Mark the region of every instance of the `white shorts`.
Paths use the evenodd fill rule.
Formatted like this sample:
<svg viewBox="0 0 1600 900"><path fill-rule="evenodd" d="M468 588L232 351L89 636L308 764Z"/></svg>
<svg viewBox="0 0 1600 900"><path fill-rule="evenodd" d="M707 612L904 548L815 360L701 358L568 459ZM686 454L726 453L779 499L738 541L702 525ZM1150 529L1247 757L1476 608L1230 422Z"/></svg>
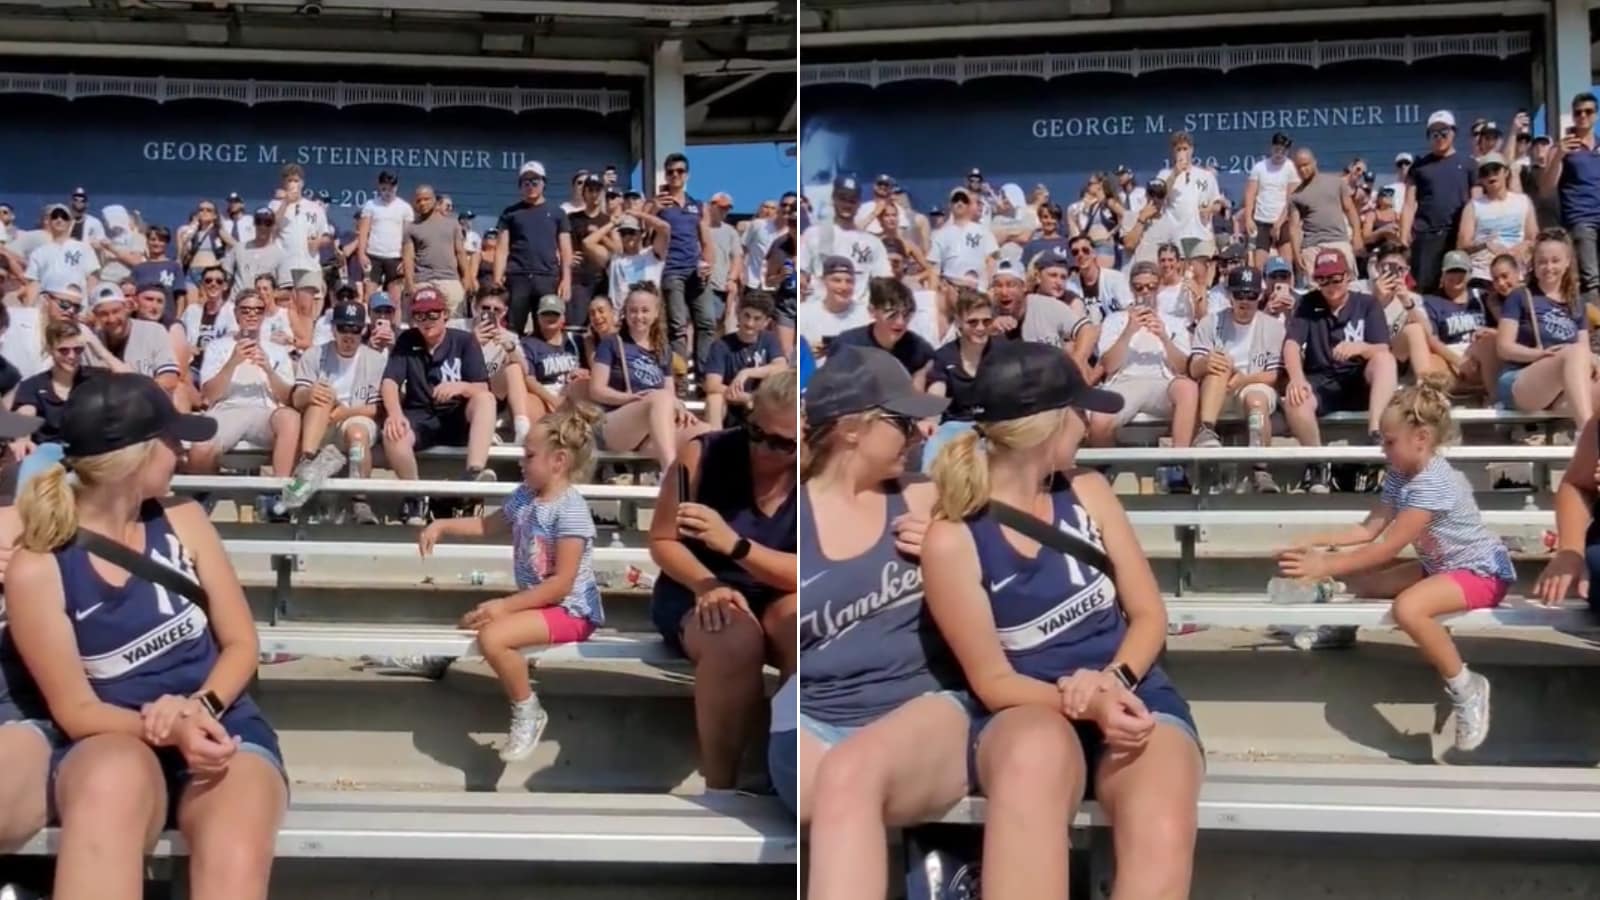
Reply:
<svg viewBox="0 0 1600 900"><path fill-rule="evenodd" d="M1278 392L1269 385L1256 383L1245 386L1228 398L1224 406L1225 413L1243 418L1248 412L1244 401L1247 396L1255 395L1261 397L1265 404L1265 411L1268 416L1272 415L1278 408Z"/></svg>
<svg viewBox="0 0 1600 900"><path fill-rule="evenodd" d="M1115 417L1116 426L1120 428L1129 424L1141 413L1165 421L1171 418L1173 408L1169 390L1174 379L1142 377L1109 382L1102 387L1124 397L1124 407Z"/></svg>
<svg viewBox="0 0 1600 900"><path fill-rule="evenodd" d="M276 409L257 406L228 406L224 405L208 410L205 415L218 423L217 431L211 443L218 453L228 453L243 442L262 448L272 448L274 441L270 421Z"/></svg>

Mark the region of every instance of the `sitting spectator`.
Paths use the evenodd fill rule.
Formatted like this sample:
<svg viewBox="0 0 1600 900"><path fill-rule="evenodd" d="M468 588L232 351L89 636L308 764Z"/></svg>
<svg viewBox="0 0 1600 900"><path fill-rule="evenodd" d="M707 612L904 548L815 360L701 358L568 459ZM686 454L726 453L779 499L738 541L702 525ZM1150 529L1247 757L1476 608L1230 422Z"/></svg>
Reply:
<svg viewBox="0 0 1600 900"><path fill-rule="evenodd" d="M1384 316L1391 351L1395 356L1403 373L1411 358L1413 338L1403 330L1413 311L1425 308L1422 296L1412 289L1410 282L1409 250L1397 244L1383 244L1373 250L1369 257L1369 285L1373 296Z"/></svg>
<svg viewBox="0 0 1600 900"><path fill-rule="evenodd" d="M596 297L591 300L589 311L589 320L582 339L582 359L587 367L599 345L615 336L618 332L618 318L619 308L607 297Z"/></svg>
<svg viewBox="0 0 1600 900"><path fill-rule="evenodd" d="M1282 355L1285 336L1284 324L1261 311L1262 278L1253 267L1234 268L1227 278L1231 304L1201 321L1194 334L1188 372L1200 385L1199 416L1201 425L1194 444L1203 448L1221 446L1215 427L1223 411L1246 416L1250 446L1271 447L1271 418L1277 407L1278 385L1283 373ZM1277 493L1279 489L1265 464L1256 464L1251 472L1251 488L1259 493Z"/></svg>
<svg viewBox="0 0 1600 900"><path fill-rule="evenodd" d="M598 343L591 358L590 399L608 411L597 433L599 449L615 452L639 452L654 455L664 471L674 462L679 443L708 430L705 423L691 414L677 396L660 295L650 286L635 285L628 295L623 310L625 325L620 332Z"/></svg>
<svg viewBox="0 0 1600 900"><path fill-rule="evenodd" d="M524 337L521 342L522 353L528 364L525 380L530 415L536 419L555 411L569 398L575 401L586 400L586 389L589 372L585 364L588 357L585 349L565 327L565 302L548 296L538 305L533 334ZM590 299L591 310L602 303L608 313L611 308L610 300L603 295ZM595 317L592 311L589 317L592 323Z"/></svg>
<svg viewBox="0 0 1600 900"><path fill-rule="evenodd" d="M504 289L493 288L478 297L472 322L462 321L453 326L472 333L478 341L483 355L491 391L497 401L504 402L511 415L513 427L513 443L519 446L525 442L532 421L529 415L527 380L528 365L517 336L504 327L508 308L507 295ZM537 309L542 310L550 300L566 305L558 295L547 295L540 299Z"/></svg>
<svg viewBox="0 0 1600 900"><path fill-rule="evenodd" d="M905 367L919 390L926 390L927 372L935 351L931 343L908 328L916 309L916 302L911 290L902 282L887 278L874 278L869 286L869 308L873 323L842 331L834 340L833 346L875 347L890 353Z"/></svg>
<svg viewBox="0 0 1600 900"><path fill-rule="evenodd" d="M1445 254L1442 265L1439 294L1423 298L1411 308L1399 342L1405 345L1404 354L1396 347L1396 358L1408 362L1417 376L1436 375L1449 381L1449 389L1457 393L1477 393L1488 397L1497 382L1499 363L1496 353L1497 319L1488 306L1483 289L1468 285L1472 263L1465 252L1456 249Z"/></svg>
<svg viewBox="0 0 1600 900"><path fill-rule="evenodd" d="M395 305L385 292L376 292L368 301L370 323L364 341L366 345L386 356L393 347L400 328L395 322L396 312Z"/></svg>
<svg viewBox="0 0 1600 900"><path fill-rule="evenodd" d="M105 365L98 357L107 355L121 361L128 369L151 378L177 400L181 380L179 367L172 347L171 334L158 323L131 317L131 306L113 285L102 285L97 291L91 310L92 321L100 346L109 354L97 354L93 364ZM182 401L187 402L189 396L185 393ZM186 409L180 402L180 411Z"/></svg>
<svg viewBox="0 0 1600 900"><path fill-rule="evenodd" d="M192 447L189 452L189 471L199 474L219 472L222 457L241 443L270 448L272 472L284 478L294 469L299 449L300 415L288 404L294 379L293 364L285 347L262 339L261 321L267 305L260 297L246 294L234 305L239 324L238 332L216 338L208 346L200 377L201 395L208 407L205 416L218 422L212 439Z"/></svg>
<svg viewBox="0 0 1600 900"><path fill-rule="evenodd" d="M358 302L349 301L338 304L333 311L334 340L302 355L297 364L290 403L301 415L300 462L311 460L325 444L334 444L347 454L352 477L370 478L372 470L372 452L377 444L379 388L387 362L383 354L360 342L366 326L366 311ZM352 498L352 517L359 524L379 524L365 497Z"/></svg>
<svg viewBox="0 0 1600 900"><path fill-rule="evenodd" d="M51 368L22 380L16 387L13 401L13 410L21 415L37 417L43 421L31 436L16 439L11 446L12 455L21 461L16 473L16 489L19 493L29 479L63 458L61 431L65 405L70 393L100 366L117 371L127 371L127 367L108 353L93 337L92 333L69 321L53 321L46 326L45 337L52 359Z"/></svg>
<svg viewBox="0 0 1600 900"><path fill-rule="evenodd" d="M1036 294L1025 294L1024 284L1017 262L1003 257L996 266L990 292L994 305L994 331L1010 339L1043 343L1060 348L1085 372L1091 372L1099 329L1084 313L1081 301L1066 302Z"/></svg>
<svg viewBox="0 0 1600 900"><path fill-rule="evenodd" d="M1596 525L1595 509L1600 497L1600 420L1590 419L1575 438L1573 455L1555 492L1554 503L1556 524L1553 554L1536 581L1531 598L1546 606L1558 606L1573 595L1586 602L1591 612L1600 613L1600 525Z"/></svg>
<svg viewBox="0 0 1600 900"><path fill-rule="evenodd" d="M650 532L651 557L661 569L651 601L651 617L667 644L694 662L696 719L702 773L707 790L735 789L739 758L762 706L762 665L770 660L785 678L796 671L797 589L796 521L796 383L791 372L783 372L766 379L757 391L750 417L742 428L713 432L686 442L680 464L688 478L665 477ZM678 497L678 481L687 480L689 497ZM674 477L677 471L664 462L663 474Z"/></svg>
<svg viewBox="0 0 1600 900"><path fill-rule="evenodd" d="M0 335L0 355L18 372L18 379L46 371L53 364L43 333L51 321L76 321L82 309L84 300L83 285L68 273L52 273L40 286L41 304L8 308L9 317L5 332Z"/></svg>
<svg viewBox="0 0 1600 900"><path fill-rule="evenodd" d="M1147 265L1136 264L1131 280L1136 302L1131 309L1111 312L1102 323L1097 346L1101 367L1105 373L1104 388L1123 397L1122 411L1114 414L1096 414L1089 419L1089 446L1113 446L1118 431L1141 413L1170 423L1170 434L1173 447L1188 447L1194 437L1199 397L1198 385L1184 374L1189 371L1190 337L1188 321L1158 311L1152 300L1157 278ZM1169 488L1175 492L1187 489L1181 473L1173 476Z"/></svg>
<svg viewBox="0 0 1600 900"><path fill-rule="evenodd" d="M125 297L131 304L132 315L135 319L156 324L165 331L180 373L188 373L191 351L182 325L178 322L164 323L162 318L166 296L159 286L147 285L130 297ZM187 383L188 379L180 378L180 382Z"/></svg>
<svg viewBox="0 0 1600 900"><path fill-rule="evenodd" d="M613 298L625 298L629 285L647 282L660 286L665 257L671 233L670 225L664 220L647 213L640 212L611 219L583 239L583 256L595 266L604 268L608 273L607 282ZM647 246L644 241L644 229L649 229L653 241Z"/></svg>
<svg viewBox="0 0 1600 900"><path fill-rule="evenodd" d="M494 432L496 409L481 348L472 334L445 326L446 306L442 295L430 288L421 288L413 298L412 313L415 326L399 335L389 355L381 385L383 443L387 462L400 480L415 481L419 476L416 454L436 446L466 447L466 479L492 482L495 473L486 468ZM424 496L405 499L402 514L407 524L415 527L427 524L429 502Z"/></svg>
<svg viewBox="0 0 1600 900"><path fill-rule="evenodd" d="M523 480L500 510L478 517L434 520L418 536L422 557L430 556L440 537L511 539L516 593L481 602L462 617L460 627L475 631L478 645L511 702L511 718L507 741L499 755L504 761L522 760L533 753L550 718L531 688L526 648L583 642L604 622L600 588L593 570L593 550L597 531L587 501L575 484L587 473L592 453L593 413L575 408L541 418L525 438L522 461Z"/></svg>
<svg viewBox="0 0 1600 900"><path fill-rule="evenodd" d="M1528 286L1513 291L1504 304L1498 325L1497 349L1502 365L1495 396L1504 408L1532 412L1551 409L1563 400L1574 422L1586 423L1594 412L1595 370L1590 342L1590 330L1579 295L1578 276L1572 244L1565 231L1553 228L1540 233L1534 245L1533 277Z"/></svg>
<svg viewBox="0 0 1600 900"><path fill-rule="evenodd" d="M800 321L800 336L820 355L825 355L835 338L842 332L867 324L870 320L869 305L863 301L858 303L855 266L847 257L833 256L823 260L821 268L822 289L820 299L807 304Z"/></svg>
<svg viewBox="0 0 1600 900"><path fill-rule="evenodd" d="M706 421L712 430L743 423L761 380L789 367L777 338L770 328L776 308L769 294L753 291L738 303L737 328L719 338L712 346L708 356L705 375Z"/></svg>
<svg viewBox="0 0 1600 900"><path fill-rule="evenodd" d="M14 633L5 627L6 614L0 605L0 760L0 797L8 798L0 806L0 846L9 850L21 846L35 836L47 823L50 761L53 751L49 711L15 644ZM41 424L39 419L0 410L0 545L14 547L21 532L20 519L14 503L18 459L8 447L29 436ZM0 241L5 241L7 207L0 203ZM0 581L4 580L8 560L0 561ZM124 826L133 830L143 824L124 820Z"/></svg>
<svg viewBox="0 0 1600 900"><path fill-rule="evenodd" d="M1187 322L1194 322L1204 317L1207 290L1194 260L1185 260L1181 246L1175 244L1165 244L1158 249L1157 266L1160 280L1156 296L1157 308L1161 314Z"/></svg>
<svg viewBox="0 0 1600 900"><path fill-rule="evenodd" d="M927 393L949 399L936 431L923 443L921 471L927 472L940 447L954 437L972 428L975 402L972 386L980 365L996 344L1004 342L1005 338L991 335L996 316L993 302L988 296L970 288L957 287L954 306L956 337L937 348L928 372Z"/></svg>
<svg viewBox="0 0 1600 900"><path fill-rule="evenodd" d="M1132 307L1134 300L1127 276L1102 262L1087 235L1079 234L1070 239L1068 250L1076 271L1066 283L1065 290L1081 298L1091 319L1100 322L1108 312ZM1041 274L1045 268L1040 265Z"/></svg>
<svg viewBox="0 0 1600 900"><path fill-rule="evenodd" d="M1492 260L1490 268L1491 278L1490 287L1492 291L1489 303L1497 321L1500 317L1504 302L1516 289L1522 287L1524 282L1524 267L1514 258L1508 255L1501 255Z"/></svg>
<svg viewBox="0 0 1600 900"><path fill-rule="evenodd" d="M179 320L190 349L190 367L196 374L203 365L207 348L216 338L230 334L238 328L238 317L234 307L235 301L227 301L226 274L219 268L212 268L202 275L198 293L198 302L192 303L184 309ZM243 300L246 293L254 294L269 314L273 306L274 290L259 294L254 289L240 292L239 299ZM258 287L266 276L257 279ZM257 322L256 327L260 328L263 322Z"/></svg>
<svg viewBox="0 0 1600 900"><path fill-rule="evenodd" d="M1322 446L1318 414L1345 411L1367 412L1369 442L1379 443L1379 422L1397 386L1396 362L1389 348L1388 328L1381 309L1373 296L1350 290L1347 258L1341 250L1333 249L1317 254L1312 271L1317 288L1300 299L1289 319L1283 357L1288 380L1284 394L1288 429L1302 447ZM1312 493L1327 493L1332 487L1332 469L1328 462L1308 465L1300 487Z"/></svg>
<svg viewBox="0 0 1600 900"><path fill-rule="evenodd" d="M1290 263L1282 257L1274 256L1269 258L1263 272L1265 283L1264 311L1269 315L1286 321L1287 317L1298 301L1298 296L1294 288L1294 271Z"/></svg>

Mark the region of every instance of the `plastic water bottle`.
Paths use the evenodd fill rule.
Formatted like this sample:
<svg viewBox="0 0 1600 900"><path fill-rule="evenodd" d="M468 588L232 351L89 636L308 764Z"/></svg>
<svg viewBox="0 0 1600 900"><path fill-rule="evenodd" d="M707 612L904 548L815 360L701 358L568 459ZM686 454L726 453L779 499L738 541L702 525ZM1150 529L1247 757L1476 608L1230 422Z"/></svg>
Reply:
<svg viewBox="0 0 1600 900"><path fill-rule="evenodd" d="M458 574L457 578L458 582L466 583L475 586L481 586L485 584L487 580L487 574L480 570L474 570L470 572Z"/></svg>
<svg viewBox="0 0 1600 900"><path fill-rule="evenodd" d="M616 531L613 531L611 539L609 543L609 547L615 549L625 549L626 546L621 537L620 530Z"/></svg>
<svg viewBox="0 0 1600 900"><path fill-rule="evenodd" d="M1327 602L1330 595L1326 588L1328 581L1311 581L1297 578L1275 577L1269 580L1267 588L1268 602L1275 605L1311 604Z"/></svg>
<svg viewBox="0 0 1600 900"><path fill-rule="evenodd" d="M1247 417L1248 439L1248 445L1253 448L1262 446L1261 433L1264 429L1265 423L1265 416L1259 409L1252 409Z"/></svg>
<svg viewBox="0 0 1600 900"><path fill-rule="evenodd" d="M348 460L348 475L352 478L360 478L367 451L365 446L355 442L350 449Z"/></svg>
<svg viewBox="0 0 1600 900"><path fill-rule="evenodd" d="M346 457L337 447L330 445L325 447L311 460L299 466L273 507L274 514L280 515L303 506L322 486L327 480L346 465Z"/></svg>

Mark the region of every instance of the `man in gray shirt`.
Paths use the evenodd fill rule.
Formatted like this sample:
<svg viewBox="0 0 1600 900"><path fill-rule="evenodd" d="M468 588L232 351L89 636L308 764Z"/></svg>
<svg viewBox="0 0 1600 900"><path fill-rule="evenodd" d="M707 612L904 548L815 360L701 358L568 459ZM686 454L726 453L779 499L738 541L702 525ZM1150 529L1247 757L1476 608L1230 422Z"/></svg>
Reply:
<svg viewBox="0 0 1600 900"><path fill-rule="evenodd" d="M1058 299L1039 294L1027 294L1020 262L1007 256L997 262L990 289L995 315L993 333L1010 339L1044 343L1060 348L1077 363L1081 371L1092 380L1090 361L1098 338L1099 329L1086 315L1078 298Z"/></svg>
<svg viewBox="0 0 1600 900"><path fill-rule="evenodd" d="M467 255L464 248L464 239L457 221L438 204L434 190L429 185L419 185L414 194L415 221L405 226L402 247L402 272L406 298L410 298L419 285L430 284L441 293L449 310L458 315L464 315L465 290L463 276L467 268ZM406 299L402 317L409 319L409 299Z"/></svg>
<svg viewBox="0 0 1600 900"><path fill-rule="evenodd" d="M1336 250L1345 255L1350 272L1356 270L1354 247L1362 243L1360 217L1348 180L1334 173L1320 173L1312 150L1302 147L1295 152L1293 159L1299 181L1290 187L1287 231L1295 262L1306 277L1310 276L1315 258L1322 250Z"/></svg>
<svg viewBox="0 0 1600 900"><path fill-rule="evenodd" d="M737 229L726 221L732 202L731 196L720 191L709 200L710 234L713 247L712 266L709 282L717 307L715 318L722 321L724 330L730 332L737 329L737 306L743 266L741 241Z"/></svg>
<svg viewBox="0 0 1600 900"><path fill-rule="evenodd" d="M115 285L102 285L94 295L90 311L95 335L108 352L138 373L153 378L172 398L181 411L186 411L192 406L187 391L180 391L180 373L169 332L160 323L133 318L131 305Z"/></svg>

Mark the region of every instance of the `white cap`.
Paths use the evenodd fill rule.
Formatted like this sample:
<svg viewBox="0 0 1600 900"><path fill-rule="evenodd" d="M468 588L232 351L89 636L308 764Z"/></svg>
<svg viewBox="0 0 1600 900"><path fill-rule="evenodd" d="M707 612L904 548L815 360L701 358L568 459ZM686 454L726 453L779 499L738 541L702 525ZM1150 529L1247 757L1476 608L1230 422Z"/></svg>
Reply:
<svg viewBox="0 0 1600 900"><path fill-rule="evenodd" d="M94 308L104 303L117 302L125 302L126 299L117 285L102 283L97 287L92 296L90 307Z"/></svg>
<svg viewBox="0 0 1600 900"><path fill-rule="evenodd" d="M1456 126L1456 122L1452 113L1448 110L1438 110L1429 115L1426 126L1430 127L1441 124L1454 129Z"/></svg>
<svg viewBox="0 0 1600 900"><path fill-rule="evenodd" d="M519 170L519 178L531 174L543 178L547 175L542 163L531 160L522 164Z"/></svg>
<svg viewBox="0 0 1600 900"><path fill-rule="evenodd" d="M40 289L43 293L58 297L70 297L81 302L84 294L84 286L80 278L70 272L52 273L41 281Z"/></svg>
<svg viewBox="0 0 1600 900"><path fill-rule="evenodd" d="M993 276L994 281L1004 277L1025 280L1021 267L1018 262L1008 258L1002 258L997 262Z"/></svg>
<svg viewBox="0 0 1600 900"><path fill-rule="evenodd" d="M1414 157L1408 152L1399 152L1393 161L1398 164L1403 162L1409 164L1414 163Z"/></svg>

